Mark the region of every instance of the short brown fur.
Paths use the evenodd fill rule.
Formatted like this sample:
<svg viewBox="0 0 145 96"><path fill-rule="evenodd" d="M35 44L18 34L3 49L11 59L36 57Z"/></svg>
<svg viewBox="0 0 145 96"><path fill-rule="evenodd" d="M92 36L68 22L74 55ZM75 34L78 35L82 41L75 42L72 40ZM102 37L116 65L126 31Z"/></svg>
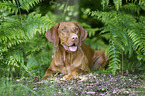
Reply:
<svg viewBox="0 0 145 96"><path fill-rule="evenodd" d="M51 76L56 72L66 74L68 75L64 76L64 79L70 79L74 76L78 75L79 74L85 74L89 72L91 70L97 70L101 67L103 68L107 68L109 63L108 58L109 57L105 56L105 50L98 51L98 50L91 49L88 45L82 43L82 42L87 36L87 31L82 27L75 22L60 22L62 23L55 24L45 35L48 40L53 43L55 47L59 46L58 47L55 53L52 61L43 78L42 79L47 78ZM73 45L74 45L76 49L77 46L77 50L74 49Z"/></svg>

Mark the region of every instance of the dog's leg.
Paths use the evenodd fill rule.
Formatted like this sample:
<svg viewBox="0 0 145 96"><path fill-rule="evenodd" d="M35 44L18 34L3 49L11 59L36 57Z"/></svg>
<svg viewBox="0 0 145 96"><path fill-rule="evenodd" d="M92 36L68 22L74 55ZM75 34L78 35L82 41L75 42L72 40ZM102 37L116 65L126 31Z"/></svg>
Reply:
<svg viewBox="0 0 145 96"><path fill-rule="evenodd" d="M50 69L48 68L45 74L41 79L42 80L44 80L52 76L54 72Z"/></svg>
<svg viewBox="0 0 145 96"><path fill-rule="evenodd" d="M109 56L105 56L105 53L103 54L99 57L98 57L91 67L90 70L98 70L101 66L101 68L105 68L106 69L108 67L109 61L108 59L107 61L108 57Z"/></svg>

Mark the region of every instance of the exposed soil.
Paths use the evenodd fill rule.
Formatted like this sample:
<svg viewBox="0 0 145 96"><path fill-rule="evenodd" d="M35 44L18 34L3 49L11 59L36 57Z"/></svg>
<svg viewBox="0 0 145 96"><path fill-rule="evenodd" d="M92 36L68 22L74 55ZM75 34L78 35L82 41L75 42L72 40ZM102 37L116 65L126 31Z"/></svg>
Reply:
<svg viewBox="0 0 145 96"><path fill-rule="evenodd" d="M35 87L39 85L39 86L43 85L41 84L49 86L49 88L55 87L57 91L55 91L55 95L68 96L66 95L71 94L71 96L76 96L74 95L83 96L98 96L102 95L111 96L129 96L127 95L132 96L132 95L134 96L138 95L141 96L145 95L145 75L141 75L135 74L136 75L130 74L126 76L120 75L118 74L114 76L115 75L105 73L101 74L94 73L90 73L90 74L79 76L74 78L74 79L67 81L62 80L62 77L64 76L60 75L52 78L47 79L49 80L44 80L40 82L34 83ZM38 87L40 88L42 87Z"/></svg>

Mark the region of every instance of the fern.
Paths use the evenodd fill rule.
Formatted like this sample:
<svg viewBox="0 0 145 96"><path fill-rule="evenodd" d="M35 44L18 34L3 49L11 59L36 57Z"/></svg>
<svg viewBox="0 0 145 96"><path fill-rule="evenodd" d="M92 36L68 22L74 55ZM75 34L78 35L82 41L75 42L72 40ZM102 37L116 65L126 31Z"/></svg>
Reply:
<svg viewBox="0 0 145 96"><path fill-rule="evenodd" d="M50 63L52 59L52 54L53 44L49 44L44 35L44 34L49 28L56 23L52 21L63 21L62 16L66 20L70 20L79 14L77 10L77 12L74 10L76 6L70 6L67 4L61 4L55 3L51 6L53 11L55 5L59 11L60 10L64 12L59 18L48 10L45 15L41 15L40 8L36 9L38 11L29 13L30 9L39 4L43 0L4 0L0 2L0 60L1 67L0 74L7 73L11 76L13 72L17 75L29 75L33 76L38 74L41 75L46 68L46 64ZM114 0L111 2L108 0L102 0L103 10L99 11L94 11L90 12L90 8L80 10L85 10L84 15L85 21L89 16L85 13L89 12L95 18L105 24L102 28L91 28L91 26L87 24L83 23L80 24L89 32L88 34L89 38L84 42L88 42L93 49L104 49L107 45L101 40L98 38L104 37L109 39L109 45L107 51L109 54L110 63L109 68L114 75L117 70L121 69L122 66L127 66L128 69L131 63L131 68L134 66L138 66L143 65L144 61L145 61L144 57L145 53L145 33L144 31L145 19L144 15L141 15L141 10L145 10L145 5L144 7L145 2L142 0L136 1L138 0L130 0L128 4L128 2L122 3L122 0ZM101 36L95 38L96 32L100 32ZM90 40L93 44L90 44ZM124 63L125 65L120 66ZM140 70L141 68L136 67ZM27 13L25 14L21 12ZM111 8L110 6L111 3Z"/></svg>
<svg viewBox="0 0 145 96"><path fill-rule="evenodd" d="M135 3L131 3L124 5L122 8L126 9L124 10L134 11L138 13L138 15L140 10L141 10L139 6L134 4Z"/></svg>
<svg viewBox="0 0 145 96"><path fill-rule="evenodd" d="M29 11L30 9L31 8L43 0L19 0L20 8L25 9L23 10Z"/></svg>
<svg viewBox="0 0 145 96"><path fill-rule="evenodd" d="M9 12L17 14L19 10L20 9L24 10L29 11L30 9L31 8L43 0L16 0L8 1L10 0L6 1L6 0L2 2L0 2L0 7L5 10L8 10Z"/></svg>
<svg viewBox="0 0 145 96"><path fill-rule="evenodd" d="M6 68L8 70L4 70L11 75L13 75L10 73L14 73L18 75L23 74L27 74L33 76L37 74L40 74L40 71L38 71L38 67L39 68L45 64L46 64L51 61L51 57L50 60L46 59L47 56L52 53L50 49L49 51L46 47L51 48L52 45L47 45L47 42L44 37L44 33L53 25L55 24L54 22L50 20L48 16L40 16L42 15L34 12L30 13L27 15L19 14L18 12L19 8L20 8L27 11L35 5L35 4L40 2L42 0L28 0L22 0L16 1L18 0L14 0L12 1L8 1L0 2L3 5L0 5L1 9L0 14L1 19L0 24L1 22L0 29L1 29L0 34L0 62L3 68L2 69ZM45 52L43 52L43 56L41 52L43 50L44 50L45 48ZM10 7L9 9L9 5L11 5L14 7ZM20 69L23 70L25 71L20 71ZM1 72L5 72L1 70L0 70ZM16 13L15 14L15 15L12 14ZM37 70L37 71L35 70L36 68Z"/></svg>
<svg viewBox="0 0 145 96"><path fill-rule="evenodd" d="M132 40L135 46L135 49L142 52L145 52L145 46L144 39L142 39L142 35L139 36L134 30L128 30L128 34Z"/></svg>
<svg viewBox="0 0 145 96"><path fill-rule="evenodd" d="M122 0L113 0L114 4L116 9L119 10L122 4Z"/></svg>
<svg viewBox="0 0 145 96"><path fill-rule="evenodd" d="M2 1L4 2L0 1L0 8L2 8L4 10L8 10L9 12L17 14L18 13L18 9L17 4L15 1L16 0L11 0L13 1Z"/></svg>
<svg viewBox="0 0 145 96"><path fill-rule="evenodd" d="M104 33L108 32L110 33L109 37L110 37L109 41L110 43L107 49L107 53L109 53L110 64L109 67L113 74L115 74L117 70L121 68L121 65L120 67L122 61L120 56L124 53L126 53L126 55L129 51L130 55L132 54L132 50L136 50L136 52L139 52L144 53L145 51L145 44L144 21L143 23L144 19L141 15L141 17L138 23L136 19L137 18L133 15L123 13L125 12L119 11L120 6L121 6L120 0L114 0L114 4L115 2L120 2L116 4L115 4L116 8L118 11L105 12L101 11L93 11L89 13L94 17L98 17L96 18L100 20L105 24L105 26L101 33L103 34ZM125 8L125 10L132 10L136 12L139 12L140 10L137 6L137 8L132 7L137 5L132 4L128 4L126 5L125 5L121 8ZM129 48L130 44L132 44L131 47L130 46ZM136 59L137 61L137 58Z"/></svg>

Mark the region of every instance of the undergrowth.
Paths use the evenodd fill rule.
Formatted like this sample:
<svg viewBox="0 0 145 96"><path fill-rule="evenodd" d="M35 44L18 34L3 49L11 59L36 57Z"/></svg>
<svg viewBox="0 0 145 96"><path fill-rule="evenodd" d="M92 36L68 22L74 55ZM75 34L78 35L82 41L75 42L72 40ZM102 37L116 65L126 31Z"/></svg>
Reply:
<svg viewBox="0 0 145 96"><path fill-rule="evenodd" d="M32 80L35 78L30 78L26 77L28 78L18 79L11 79L11 80L7 78L1 78L0 83L0 91L1 89L0 94L2 96L57 96L59 91L60 91L59 88L56 88L56 84L55 83L50 85L50 83L48 82L37 84L35 84L37 83ZM72 93L70 92L64 92L64 94L69 95Z"/></svg>
<svg viewBox="0 0 145 96"><path fill-rule="evenodd" d="M122 0L113 0L114 4L114 8L110 7L110 2L109 0L103 1L105 0L102 0L102 3L104 7L104 10L100 11L93 11L88 13L93 17L96 18L105 24L102 31L101 30L100 34L108 33L109 37L109 45L106 51L108 51L105 53L109 53L109 57L110 61L109 66L109 70L111 70L114 75L118 69L119 71L122 67L122 70L139 71L143 71L145 68L144 61L145 63L145 30L144 32L145 29L144 24L145 26L145 21L144 23L145 18L141 12L141 10L145 10L145 6L142 4L145 4L145 2L141 0L137 1L131 1L131 3L130 3L126 1L126 2L122 4Z"/></svg>
<svg viewBox="0 0 145 96"><path fill-rule="evenodd" d="M22 79L26 77L33 77L35 76L42 77L49 66L52 60L53 54L53 44L48 42L49 41L45 38L45 34L54 24L63 20L67 21L78 21L71 19L80 16L81 20L78 23L85 28L88 32L88 38L84 42L94 49L100 50L108 48L106 53L109 53L109 57L110 61L109 67L105 72L112 72L114 75L119 69L123 72L127 70L131 72L144 72L145 68L145 26L145 18L144 14L145 8L145 2L142 0L135 1L131 0L123 2L120 0L113 0L113 2L107 0L103 0L89 1L81 3L82 4L86 3L88 6L88 2L97 2L93 11L85 6L76 11L79 5L70 5L67 3L61 4L51 1L52 5L41 6L43 0L2 0L0 3L0 71L1 83L1 95L20 95L19 91L23 90L26 95L32 94L35 95L42 94L41 90L37 92L30 86L25 85L23 81L14 83L13 80L6 80L9 78L17 78ZM52 11L55 11L55 7L57 10L61 10L62 14L60 16L53 13ZM44 94L53 94L50 90L49 92L46 88ZM95 26L94 25L92 29L91 23L97 23L99 27ZM96 5L100 7L96 11ZM109 41L109 45L105 42ZM40 6L37 9L36 6Z"/></svg>

